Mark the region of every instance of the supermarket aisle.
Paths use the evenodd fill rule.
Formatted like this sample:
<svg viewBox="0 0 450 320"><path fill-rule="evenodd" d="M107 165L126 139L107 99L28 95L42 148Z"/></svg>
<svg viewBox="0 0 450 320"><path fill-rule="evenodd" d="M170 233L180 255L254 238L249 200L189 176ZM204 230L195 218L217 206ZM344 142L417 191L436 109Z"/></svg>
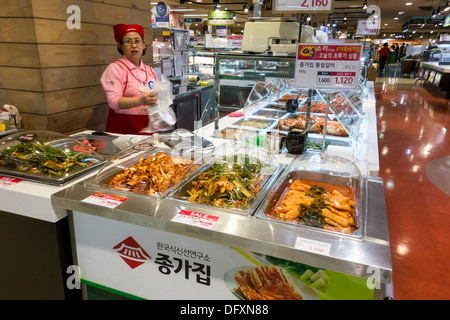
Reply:
<svg viewBox="0 0 450 320"><path fill-rule="evenodd" d="M450 100L439 98L424 89L413 80L399 77L392 71L385 77L377 79L375 91L377 103L380 167L380 175L384 180L393 269L394 298L398 300L409 299L450 299L450 241L448 235L450 228L450 199L449 190L450 178L450 115Z"/></svg>

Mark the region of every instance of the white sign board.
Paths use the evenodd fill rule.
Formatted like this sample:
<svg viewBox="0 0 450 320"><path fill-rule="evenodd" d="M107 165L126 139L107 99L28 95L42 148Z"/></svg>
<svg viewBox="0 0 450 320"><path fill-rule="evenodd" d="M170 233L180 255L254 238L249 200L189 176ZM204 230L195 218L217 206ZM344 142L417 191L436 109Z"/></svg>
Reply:
<svg viewBox="0 0 450 320"><path fill-rule="evenodd" d="M365 36L372 35L378 35L380 30L378 25L376 23L372 25L372 22L376 21L374 20L358 20L358 25L356 35L367 35Z"/></svg>
<svg viewBox="0 0 450 320"><path fill-rule="evenodd" d="M273 7L273 11L278 12L297 12L301 13L306 12L331 12L334 4L334 0L275 0L275 3Z"/></svg>
<svg viewBox="0 0 450 320"><path fill-rule="evenodd" d="M301 88L321 89L356 90L359 82L361 62L360 61L362 49L361 44L318 44L304 43L298 45L297 57L296 59L294 83L296 87Z"/></svg>

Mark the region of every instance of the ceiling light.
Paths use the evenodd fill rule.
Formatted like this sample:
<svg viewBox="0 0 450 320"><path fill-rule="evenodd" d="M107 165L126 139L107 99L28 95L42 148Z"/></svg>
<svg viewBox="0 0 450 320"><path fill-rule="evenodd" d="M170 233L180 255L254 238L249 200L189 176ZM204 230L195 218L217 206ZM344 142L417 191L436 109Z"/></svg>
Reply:
<svg viewBox="0 0 450 320"><path fill-rule="evenodd" d="M345 15L344 17L344 21L346 21L347 20L347 16Z"/></svg>
<svg viewBox="0 0 450 320"><path fill-rule="evenodd" d="M367 9L367 0L364 1L363 9Z"/></svg>
<svg viewBox="0 0 450 320"><path fill-rule="evenodd" d="M244 10L244 12L248 12L248 7L246 3L243 8Z"/></svg>
<svg viewBox="0 0 450 320"><path fill-rule="evenodd" d="M436 13L434 9L432 12L432 16L433 18L436 17Z"/></svg>
<svg viewBox="0 0 450 320"><path fill-rule="evenodd" d="M412 2L409 2L405 3L406 6L408 6L412 5Z"/></svg>
<svg viewBox="0 0 450 320"><path fill-rule="evenodd" d="M399 15L404 14L404 13L405 12L401 11L398 13Z"/></svg>
<svg viewBox="0 0 450 320"><path fill-rule="evenodd" d="M444 11L446 12L446 11L450 10L450 4L448 0L447 3L446 3Z"/></svg>
<svg viewBox="0 0 450 320"><path fill-rule="evenodd" d="M394 17L394 20L398 20L399 18L398 17Z"/></svg>

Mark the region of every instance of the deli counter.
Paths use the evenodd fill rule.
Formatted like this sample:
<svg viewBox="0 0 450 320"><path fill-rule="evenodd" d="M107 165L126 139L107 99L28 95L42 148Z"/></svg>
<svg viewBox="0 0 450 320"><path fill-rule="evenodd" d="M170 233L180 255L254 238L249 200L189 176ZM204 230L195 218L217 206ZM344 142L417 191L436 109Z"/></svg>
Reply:
<svg viewBox="0 0 450 320"><path fill-rule="evenodd" d="M317 92L313 97L317 103L331 97L327 104L330 111L329 124L340 125L343 136L332 136L329 130L309 134L306 151L299 155L286 152L286 139L274 140L273 132L282 137L287 128L279 127L281 119L295 119L298 126L303 106L300 96L294 112L282 112L264 107L296 89L289 86L289 82L258 79L240 116L230 114L193 132L185 130L150 137L96 136L89 132L72 136L85 145L73 142L63 150L89 151L92 167L60 181L36 179L28 174L13 172L10 163L3 173L2 200L2 214L33 219L27 237L25 230L13 238L26 238L21 248L28 248L26 262L46 261L45 270L35 270L58 278L53 286L47 280L47 290L63 290L62 299L81 292L86 300L98 296L122 299L296 299L383 299L391 296L392 270L383 183L377 176L378 157L376 145L376 123L373 84L368 82L355 97L347 93ZM335 199L338 204L329 206L325 216L303 209L318 206L324 198L329 202ZM67 266L75 267L79 272L82 291L75 281L70 289L66 280L71 274ZM247 119L256 115L252 125L269 124L259 134L245 127ZM258 291L256 283L266 283L268 278L275 279L277 286ZM50 233L58 236L44 244L41 238L49 226L55 229ZM343 100L350 103L351 115L337 112ZM306 114L313 119L320 114L311 100ZM223 128L251 134L242 136L222 135ZM55 146L66 138L50 138L47 133L46 141ZM50 259L42 252L58 252L59 256ZM28 131L20 136L23 143L30 138ZM47 250L35 250L31 243L42 246ZM40 287L36 282L27 285ZM281 121L290 126L292 121Z"/></svg>
<svg viewBox="0 0 450 320"><path fill-rule="evenodd" d="M244 140L229 139L219 136L215 123L211 123L176 144L155 137L141 141L118 153L97 174L53 194L51 198L53 207L67 210L71 228L75 264L79 267L85 298L89 299L92 290L112 293L120 297L139 299L270 299L383 299L389 295L392 278L389 237L382 179L369 175L367 148L353 148L354 154L346 157L310 149L299 155L290 154L283 148L275 151ZM328 200L333 196L347 200L337 211L326 218L311 213L299 215L299 208L311 206L316 201L312 194L305 195L300 188L319 190ZM150 182L138 177L141 170L153 170L155 176L178 177L162 188L149 188ZM279 289L257 290L255 280L249 281L255 273L262 284L269 278L276 279ZM219 119L219 131L231 125L238 129L245 118L226 117ZM362 106L368 101L374 102L373 92L365 88ZM369 131L377 127L359 122L359 131ZM359 144L365 144L369 138L357 134ZM276 120L268 126L275 131ZM170 161L158 161L170 155ZM296 202L297 196L308 202Z"/></svg>

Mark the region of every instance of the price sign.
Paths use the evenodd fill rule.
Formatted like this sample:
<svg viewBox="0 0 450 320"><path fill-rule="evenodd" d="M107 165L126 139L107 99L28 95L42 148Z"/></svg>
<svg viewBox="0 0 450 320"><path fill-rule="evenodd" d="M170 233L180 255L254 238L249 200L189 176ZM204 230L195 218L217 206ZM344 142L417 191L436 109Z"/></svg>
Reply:
<svg viewBox="0 0 450 320"><path fill-rule="evenodd" d="M295 244L295 248L301 250L313 253L322 255L329 256L331 248L331 244L323 242L313 240L299 237L297 237Z"/></svg>
<svg viewBox="0 0 450 320"><path fill-rule="evenodd" d="M16 184L22 181L22 179L15 178L4 176L0 176L0 187L8 187Z"/></svg>
<svg viewBox="0 0 450 320"><path fill-rule="evenodd" d="M186 210L182 210L171 220L173 221L190 225L196 226L207 229L211 229L219 219L219 217L211 215L193 211Z"/></svg>
<svg viewBox="0 0 450 320"><path fill-rule="evenodd" d="M298 49L295 70L295 85L300 88L323 89L356 90L359 82L361 60L360 59L362 50L361 44L340 44L336 45L314 44L299 44Z"/></svg>
<svg viewBox="0 0 450 320"><path fill-rule="evenodd" d="M111 195L99 192L97 192L92 195L82 200L83 202L90 203L110 208L114 208L124 202L127 198Z"/></svg>
<svg viewBox="0 0 450 320"><path fill-rule="evenodd" d="M334 4L334 0L275 0L275 4L273 7L273 12L298 12L305 13L310 12L312 13L320 11L321 12L331 12L333 8Z"/></svg>

